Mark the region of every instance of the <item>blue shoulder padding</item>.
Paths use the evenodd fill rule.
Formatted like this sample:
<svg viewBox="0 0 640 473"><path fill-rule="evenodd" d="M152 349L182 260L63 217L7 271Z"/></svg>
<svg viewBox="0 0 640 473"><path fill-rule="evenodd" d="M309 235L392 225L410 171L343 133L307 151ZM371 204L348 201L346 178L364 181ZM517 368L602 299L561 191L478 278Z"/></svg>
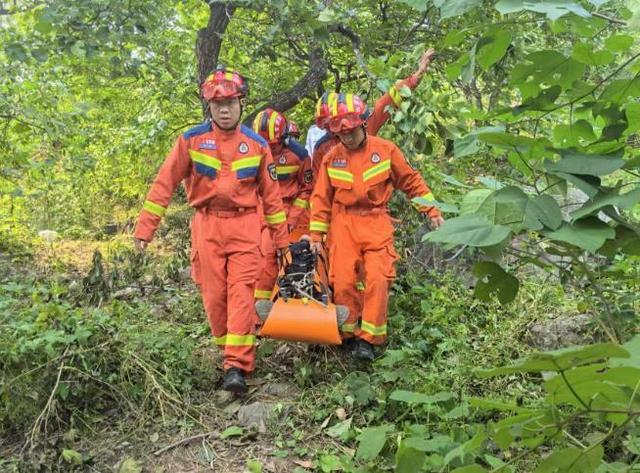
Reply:
<svg viewBox="0 0 640 473"><path fill-rule="evenodd" d="M295 140L290 138L287 144L287 148L291 150L301 161L309 157L309 155L305 147L301 144Z"/></svg>
<svg viewBox="0 0 640 473"><path fill-rule="evenodd" d="M318 146L327 141L331 138L331 134L329 133L325 133L322 137L317 140L314 145L313 150L315 153L315 150Z"/></svg>
<svg viewBox="0 0 640 473"><path fill-rule="evenodd" d="M264 146L268 146L268 142L261 136L252 130L248 127L244 125L241 125L240 130L244 135L258 142L262 145Z"/></svg>
<svg viewBox="0 0 640 473"><path fill-rule="evenodd" d="M212 130L211 122L207 121L188 130L183 134L183 138L189 138L206 133Z"/></svg>

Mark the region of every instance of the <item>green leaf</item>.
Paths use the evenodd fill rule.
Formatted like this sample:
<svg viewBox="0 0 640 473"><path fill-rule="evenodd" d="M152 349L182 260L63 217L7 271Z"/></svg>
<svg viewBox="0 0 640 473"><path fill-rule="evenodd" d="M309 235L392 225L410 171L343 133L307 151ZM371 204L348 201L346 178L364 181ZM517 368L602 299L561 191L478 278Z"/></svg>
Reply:
<svg viewBox="0 0 640 473"><path fill-rule="evenodd" d="M335 455L322 455L319 460L321 470L325 473L329 473L335 471L344 471L344 467L342 463L339 458Z"/></svg>
<svg viewBox="0 0 640 473"><path fill-rule="evenodd" d="M544 166L547 171L553 173L563 173L599 176L609 174L621 168L626 162L621 158L619 154L611 155L597 155L584 153L571 149L560 150L562 157L558 162L545 161Z"/></svg>
<svg viewBox="0 0 640 473"><path fill-rule="evenodd" d="M436 434L432 438L428 439L417 437L411 437L407 438L403 441L407 447L408 447L425 452L436 452L443 454L452 448L452 446L456 445L448 435Z"/></svg>
<svg viewBox="0 0 640 473"><path fill-rule="evenodd" d="M469 32L465 29L461 29L459 30L450 30L445 37L442 43L444 47L448 47L455 46L459 44L469 37ZM424 5L426 6L427 2L423 1Z"/></svg>
<svg viewBox="0 0 640 473"><path fill-rule="evenodd" d="M590 44L582 42L578 42L574 47L572 54L572 58L584 64L594 66L599 66L609 64L614 58L613 54L607 50L595 51L592 43Z"/></svg>
<svg viewBox="0 0 640 473"><path fill-rule="evenodd" d="M605 41L605 45L610 51L615 52L620 52L628 50L632 46L634 42L634 38L629 35L619 34L615 34L608 37Z"/></svg>
<svg viewBox="0 0 640 473"><path fill-rule="evenodd" d="M471 464L473 465L469 465L462 467L457 468L454 470L452 470L452 473L485 473L489 470L487 470L479 465L475 464Z"/></svg>
<svg viewBox="0 0 640 473"><path fill-rule="evenodd" d="M488 197L492 195L494 191L490 189L475 189L470 191L465 194L460 205L460 214L463 215L470 214L474 214L481 207Z"/></svg>
<svg viewBox="0 0 640 473"><path fill-rule="evenodd" d="M425 0L400 0L400 4L401 3L405 4L419 12L425 12L429 3Z"/></svg>
<svg viewBox="0 0 640 473"><path fill-rule="evenodd" d="M440 9L441 17L442 19L446 19L459 16L475 8L481 4L483 0L433 0L434 5Z"/></svg>
<svg viewBox="0 0 640 473"><path fill-rule="evenodd" d="M478 452L487 438L487 434L483 426L471 439L447 453L444 460L447 465L451 463L454 459L459 458L463 461L470 456L475 456Z"/></svg>
<svg viewBox="0 0 640 473"><path fill-rule="evenodd" d="M625 108L625 113L628 124L628 129L626 130L630 133L640 131L640 103L631 102L627 104Z"/></svg>
<svg viewBox="0 0 640 473"><path fill-rule="evenodd" d="M525 408L514 404L492 399L476 398L472 397L467 399L471 406L480 408L484 410L495 410L503 412L526 413L530 413L535 412L531 409Z"/></svg>
<svg viewBox="0 0 640 473"><path fill-rule="evenodd" d="M355 457L366 461L375 459L384 447L386 441L386 437L388 433L394 430L394 426L389 424L380 426L364 428L357 438L359 442Z"/></svg>
<svg viewBox="0 0 640 473"><path fill-rule="evenodd" d="M132 458L128 458L122 462L118 470L118 473L142 473L142 467L139 462Z"/></svg>
<svg viewBox="0 0 640 473"><path fill-rule="evenodd" d="M623 347L631 356L627 359L616 359L611 361L610 366L640 366L640 335L635 335L634 337L623 345Z"/></svg>
<svg viewBox="0 0 640 473"><path fill-rule="evenodd" d="M553 131L553 137L558 146L564 148L580 146L593 142L596 138L591 124L586 120L582 119L570 124L560 124L556 125Z"/></svg>
<svg viewBox="0 0 640 473"><path fill-rule="evenodd" d="M544 194L530 198L529 205L526 210L526 211L531 213L528 217L539 221L548 228L554 230L558 228L562 223L562 213L560 207L555 199L549 195Z"/></svg>
<svg viewBox="0 0 640 473"><path fill-rule="evenodd" d="M554 231L544 233L548 238L568 243L588 251L594 253L604 244L606 240L616 237L614 229L597 219L591 218L577 221L572 224L565 223L558 229Z"/></svg>
<svg viewBox="0 0 640 473"><path fill-rule="evenodd" d="M509 236L511 232L509 227L501 225L495 225L490 223L483 217L479 215L463 215L448 220L440 227L435 231L428 233L423 237L422 241L426 241L455 244L466 245L474 247L483 247L495 245L501 242Z"/></svg>
<svg viewBox="0 0 640 473"><path fill-rule="evenodd" d="M532 53L526 56L524 63L517 64L513 69L511 77L511 84L517 86L520 90L524 99L537 96L541 89L541 84L545 84L548 87L559 85L564 91L572 88L574 82L582 77L586 66L553 50L545 50Z"/></svg>
<svg viewBox="0 0 640 473"><path fill-rule="evenodd" d="M62 459L67 463L74 465L81 465L83 462L82 454L76 450L68 449L63 449L62 454Z"/></svg>
<svg viewBox="0 0 640 473"><path fill-rule="evenodd" d="M484 301L490 301L492 295L496 295L501 304L506 304L514 300L519 288L519 283L518 279L504 271L498 264L487 261L482 261L474 264L472 271L474 275L478 278L474 292L474 296Z"/></svg>
<svg viewBox="0 0 640 473"><path fill-rule="evenodd" d="M574 221L598 212L604 207L609 206L615 206L622 209L627 209L640 202L640 188L639 188L623 194L608 193L600 192L592 199L586 203L579 209L571 213L571 215Z"/></svg>
<svg viewBox="0 0 640 473"><path fill-rule="evenodd" d="M220 435L220 437L224 439L224 438L241 436L244 432L243 428L242 428L238 426L231 426L224 430Z"/></svg>
<svg viewBox="0 0 640 473"><path fill-rule="evenodd" d="M632 100L640 96L640 78L636 77L632 79L621 79L610 82L600 95L598 99L601 101L606 101L623 103L628 101L630 99Z"/></svg>
<svg viewBox="0 0 640 473"><path fill-rule="evenodd" d="M579 16L586 17L590 16L589 12L579 5L575 3L564 0L501 0L494 6L500 13L505 14L526 10L544 14L551 20L555 20L569 13L573 13Z"/></svg>
<svg viewBox="0 0 640 473"><path fill-rule="evenodd" d="M395 473L413 473L421 471L423 465L426 457L425 452L411 447L404 439L399 446L395 456Z"/></svg>
<svg viewBox="0 0 640 473"><path fill-rule="evenodd" d="M586 450L586 453L575 447L571 447L555 451L541 462L534 472L535 473L592 473L599 465L602 459L604 452L602 445L597 445L596 447Z"/></svg>
<svg viewBox="0 0 640 473"><path fill-rule="evenodd" d="M428 404L432 405L441 402L447 401L454 398L454 394L447 391L437 393L434 395L429 395L422 393L403 390L395 390L390 394L389 399L412 404Z"/></svg>
<svg viewBox="0 0 640 473"><path fill-rule="evenodd" d="M565 370L572 367L580 366L598 361L607 358L629 358L629 352L619 345L608 343L595 344L579 347L571 347L554 351L541 353L535 353L524 359L520 360L514 365L486 370L479 370L475 373L480 377L489 377L514 373L536 372Z"/></svg>
<svg viewBox="0 0 640 473"><path fill-rule="evenodd" d="M348 418L343 421L339 422L325 430L325 433L329 436L333 438L338 438L345 439L346 434L348 433L351 427L352 422L352 418Z"/></svg>
<svg viewBox="0 0 640 473"><path fill-rule="evenodd" d="M251 460L247 460L246 466L250 473L262 473L263 470L261 462L255 459L249 459Z"/></svg>
<svg viewBox="0 0 640 473"><path fill-rule="evenodd" d="M509 31L502 29L498 29L491 34L485 36L479 40L476 55L478 64L485 70L489 69L489 67L498 62L505 54L511 42L512 37Z"/></svg>

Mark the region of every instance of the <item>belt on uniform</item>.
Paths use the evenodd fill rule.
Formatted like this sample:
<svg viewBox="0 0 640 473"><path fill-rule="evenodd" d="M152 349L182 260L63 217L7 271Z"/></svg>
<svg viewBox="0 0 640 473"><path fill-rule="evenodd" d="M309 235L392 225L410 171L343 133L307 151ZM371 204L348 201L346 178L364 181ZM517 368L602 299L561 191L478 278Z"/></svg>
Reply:
<svg viewBox="0 0 640 473"><path fill-rule="evenodd" d="M209 214L214 215L221 218L228 218L237 217L246 214L256 213L257 210L256 207L245 207L229 208L221 209L209 207L202 207L198 209L205 213Z"/></svg>
<svg viewBox="0 0 640 473"><path fill-rule="evenodd" d="M389 212L386 206L369 207L359 206L346 206L337 204L336 206L337 210L350 214L365 216L367 215L388 214Z"/></svg>

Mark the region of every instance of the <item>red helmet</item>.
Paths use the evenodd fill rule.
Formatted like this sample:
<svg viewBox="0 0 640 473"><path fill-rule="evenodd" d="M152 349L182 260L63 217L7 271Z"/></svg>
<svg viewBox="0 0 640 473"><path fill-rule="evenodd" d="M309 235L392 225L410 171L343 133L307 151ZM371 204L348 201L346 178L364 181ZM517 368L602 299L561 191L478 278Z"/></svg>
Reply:
<svg viewBox="0 0 640 473"><path fill-rule="evenodd" d="M288 125L287 134L293 137L294 138L298 139L301 135L300 131L297 125L294 121L288 120Z"/></svg>
<svg viewBox="0 0 640 473"><path fill-rule="evenodd" d="M315 122L318 127L323 128L327 128L330 115L330 108L332 103L335 102L339 94L335 92L325 92L319 100L317 101L315 117Z"/></svg>
<svg viewBox="0 0 640 473"><path fill-rule="evenodd" d="M351 130L363 124L370 115L369 109L364 101L358 96L354 94L345 94L341 93L331 105L330 110L330 116L328 122L328 126L331 132L336 133Z"/></svg>
<svg viewBox="0 0 640 473"><path fill-rule="evenodd" d="M284 137L287 131L287 121L284 115L270 108L267 108L256 115L253 122L253 130L258 133L272 145L280 143Z"/></svg>
<svg viewBox="0 0 640 473"><path fill-rule="evenodd" d="M236 71L227 72L224 67L218 67L203 83L201 87L201 92L204 99L208 101L215 100L223 100L228 98L243 97L248 94L248 83L246 79Z"/></svg>

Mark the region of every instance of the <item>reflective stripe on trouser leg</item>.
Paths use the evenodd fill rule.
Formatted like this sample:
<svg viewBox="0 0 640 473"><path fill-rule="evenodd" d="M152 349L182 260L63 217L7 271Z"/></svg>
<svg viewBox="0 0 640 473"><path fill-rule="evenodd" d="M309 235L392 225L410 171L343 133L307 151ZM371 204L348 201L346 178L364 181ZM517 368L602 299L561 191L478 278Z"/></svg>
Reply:
<svg viewBox="0 0 640 473"><path fill-rule="evenodd" d="M349 314L347 319L341 328L342 338L352 338L356 329L362 306L362 294L357 291L356 284L358 277L359 257L359 250L351 235L349 216L340 212L332 218L329 256L330 262L330 272L334 290L334 300L335 304L348 306Z"/></svg>
<svg viewBox="0 0 640 473"><path fill-rule="evenodd" d="M365 280L364 303L360 328L356 332L356 336L376 345L382 344L386 341L387 333L387 317L389 290L391 282L395 276L394 266L395 255L388 247L364 252Z"/></svg>
<svg viewBox="0 0 640 473"><path fill-rule="evenodd" d="M203 304L208 320L214 342L220 349L224 346L219 343L220 339L226 335L227 327L227 282L226 259L223 248L218 239L207 237L217 232L217 223L212 215L196 211L192 226L192 244L197 245L200 280L199 286L203 300Z"/></svg>
<svg viewBox="0 0 640 473"><path fill-rule="evenodd" d="M259 265L255 263L260 259L259 245L260 233L260 222L254 214L231 219L237 220L238 226L233 229L233 235L226 235L227 243L231 240L227 260L228 313L227 320L227 334L242 335L254 335L257 318L254 306L254 291ZM234 367L240 368L247 372L255 370L255 343L232 344L228 342L225 346L224 359L224 370Z"/></svg>
<svg viewBox="0 0 640 473"><path fill-rule="evenodd" d="M230 337L253 335L257 318L254 307L254 291L260 259L259 245L260 237L260 222L258 214L249 214L228 218L224 218L198 212L200 223L198 239L200 248L198 252L201 264L203 298L215 343L224 350L224 370L235 367L250 373L255 367L255 343L233 344L229 343ZM233 340L248 341L248 337Z"/></svg>

